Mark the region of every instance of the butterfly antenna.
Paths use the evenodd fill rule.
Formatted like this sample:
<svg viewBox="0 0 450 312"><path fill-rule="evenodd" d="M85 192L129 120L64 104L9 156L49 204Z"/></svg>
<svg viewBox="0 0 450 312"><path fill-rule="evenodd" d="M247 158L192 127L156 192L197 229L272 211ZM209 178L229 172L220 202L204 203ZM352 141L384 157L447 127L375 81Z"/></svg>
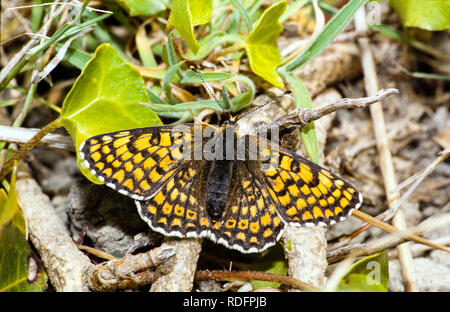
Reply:
<svg viewBox="0 0 450 312"><path fill-rule="evenodd" d="M225 112L225 110L216 97L213 91L210 86L206 83L198 71L195 67L191 65L190 68L202 82L204 86L207 91L214 99L223 111Z"/></svg>
<svg viewBox="0 0 450 312"><path fill-rule="evenodd" d="M293 93L293 91L294 90L290 89L283 92L283 93L273 98L272 98L262 105L251 110L237 117L236 122L246 116L253 113L258 110L276 101L282 97L288 94Z"/></svg>

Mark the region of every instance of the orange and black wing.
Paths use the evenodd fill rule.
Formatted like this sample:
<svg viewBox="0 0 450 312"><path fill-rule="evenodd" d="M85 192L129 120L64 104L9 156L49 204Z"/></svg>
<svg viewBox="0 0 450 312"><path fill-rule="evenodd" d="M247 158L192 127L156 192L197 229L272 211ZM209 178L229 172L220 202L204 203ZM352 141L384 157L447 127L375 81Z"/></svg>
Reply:
<svg viewBox="0 0 450 312"><path fill-rule="evenodd" d="M208 235L211 225L211 221L207 213L205 206L203 191L206 171L205 169L206 161L193 161L187 163L180 167L174 175L168 179L163 187L150 199L143 201L135 201L142 219L147 222L152 229L163 234L168 236L185 237L204 237Z"/></svg>
<svg viewBox="0 0 450 312"><path fill-rule="evenodd" d="M265 161L249 162L254 170L265 183L281 217L286 223L296 226L308 226L333 224L344 219L354 209L358 209L362 202L362 195L349 183L322 167L280 146L276 146L276 150L271 150L269 140L265 146L269 146L265 154L270 156ZM257 138L261 141L265 139Z"/></svg>
<svg viewBox="0 0 450 312"><path fill-rule="evenodd" d="M171 126L138 128L94 136L84 141L80 147L80 157L91 172L108 186L137 200L142 200L150 198L169 180L186 161L183 152L193 146L193 126L187 126L180 130Z"/></svg>
<svg viewBox="0 0 450 312"><path fill-rule="evenodd" d="M229 248L238 250L244 253L260 252L271 246L275 245L282 233L283 228L283 224L277 213L275 204L272 199L264 183L248 166L248 162L244 161L236 161L232 178L232 189L223 214L212 226L210 236L211 239Z"/></svg>

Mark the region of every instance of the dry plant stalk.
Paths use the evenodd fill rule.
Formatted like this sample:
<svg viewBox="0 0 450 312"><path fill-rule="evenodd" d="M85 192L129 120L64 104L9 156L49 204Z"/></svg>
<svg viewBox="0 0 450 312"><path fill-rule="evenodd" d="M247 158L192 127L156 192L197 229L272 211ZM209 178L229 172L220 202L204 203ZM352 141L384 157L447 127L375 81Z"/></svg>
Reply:
<svg viewBox="0 0 450 312"><path fill-rule="evenodd" d="M415 236L425 232L433 230L440 227L449 226L450 224L450 214L449 213L437 216L433 216L425 220L415 227L407 230L408 231L400 231L396 230L391 232L390 234L369 242L361 244L348 245L328 252L327 257L328 261L330 264L338 262L353 254L357 254L357 256L367 256L390 249L399 245L400 244L409 240L411 236ZM447 249L443 251L449 252L448 248L436 242L431 242L432 248L440 247L436 249ZM430 244L425 245L429 246Z"/></svg>
<svg viewBox="0 0 450 312"><path fill-rule="evenodd" d="M379 153L381 170L385 187L385 192L388 200L388 204L391 208L399 198L399 192L392 192L397 186L396 178L386 133L383 110L381 103L376 103L370 107L377 147ZM361 59L364 76L365 88L368 95L370 96L375 94L379 88L375 62L371 51L369 38L360 38L358 41L361 51ZM412 261L412 257L407 242L397 247L399 251L399 257L405 281L405 287L407 291L417 291L417 286ZM366 14L363 6L355 13L355 27L357 31L366 31L368 28L366 21ZM399 208L393 220L394 226L401 230L406 230L406 223L403 211Z"/></svg>
<svg viewBox="0 0 450 312"><path fill-rule="evenodd" d="M3 142L9 143L24 144L31 140L33 136L41 130L28 128L6 126L0 125L0 141ZM72 139L66 135L55 134L49 133L40 140L37 144L37 146L42 147L46 147L54 149L58 149L70 151L75 151Z"/></svg>

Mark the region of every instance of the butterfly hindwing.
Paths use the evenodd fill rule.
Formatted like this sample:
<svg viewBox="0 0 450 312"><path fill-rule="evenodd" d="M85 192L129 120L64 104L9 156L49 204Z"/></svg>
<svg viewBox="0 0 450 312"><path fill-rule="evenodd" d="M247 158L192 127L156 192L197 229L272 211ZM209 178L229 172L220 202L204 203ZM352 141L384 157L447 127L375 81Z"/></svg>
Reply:
<svg viewBox="0 0 450 312"><path fill-rule="evenodd" d="M203 179L202 175L205 174L206 161L192 161L180 167L177 171L162 187L152 198L145 201L136 201L140 215L150 226L154 230L168 236L187 237L199 237L206 236L211 226L211 221L206 211L205 204L202 199Z"/></svg>
<svg viewBox="0 0 450 312"><path fill-rule="evenodd" d="M255 252L259 252L275 244L282 233L283 225L280 218L277 213L275 205L270 196L263 182L257 178L257 177L247 165L247 162L240 161L236 161L233 176L232 175L233 186L222 217L212 225L211 233L212 239L229 248L236 249L244 253Z"/></svg>

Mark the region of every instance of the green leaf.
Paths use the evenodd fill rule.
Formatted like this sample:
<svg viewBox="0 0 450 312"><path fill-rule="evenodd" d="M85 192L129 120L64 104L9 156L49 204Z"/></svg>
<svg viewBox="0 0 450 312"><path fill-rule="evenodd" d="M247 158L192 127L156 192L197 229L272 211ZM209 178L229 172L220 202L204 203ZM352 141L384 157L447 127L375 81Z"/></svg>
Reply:
<svg viewBox="0 0 450 312"><path fill-rule="evenodd" d="M211 17L212 11L212 0L188 0L189 4L189 9L191 13L192 19L192 25L195 26L204 24L208 23Z"/></svg>
<svg viewBox="0 0 450 312"><path fill-rule="evenodd" d="M282 79L275 70L282 63L282 58L277 45L277 40L283 29L283 26L279 23L279 19L286 9L287 6L285 1L281 1L266 9L254 28L245 41L245 48L252 71L272 84L277 87L283 88L284 84Z"/></svg>
<svg viewBox="0 0 450 312"><path fill-rule="evenodd" d="M408 27L416 27L432 31L444 30L450 27L450 1L446 0L389 0L389 4L397 13L403 26Z"/></svg>
<svg viewBox="0 0 450 312"><path fill-rule="evenodd" d="M198 71L205 82L220 81L228 79L234 76L235 75L231 72L202 72ZM183 83L202 83L202 81L192 70L188 70L183 77L180 82Z"/></svg>
<svg viewBox="0 0 450 312"><path fill-rule="evenodd" d="M294 91L294 102L297 108L312 109L312 103L311 98L308 91L306 87L301 80L292 74L288 74L282 71L283 76L288 82L291 87ZM314 122L312 122L307 126L300 129L301 138L307 152L312 161L316 163L318 162L319 149L318 144L317 138L314 126Z"/></svg>
<svg viewBox="0 0 450 312"><path fill-rule="evenodd" d="M99 134L133 128L153 126L157 126L162 124L156 113L138 102L150 103L143 79L137 70L131 65L122 59L118 53L108 44L103 44L97 48L93 57L83 70L63 102L61 117L64 126L71 136L78 150L81 143L89 137ZM83 174L93 182L98 184L102 183L87 170L81 162L77 152L77 160Z"/></svg>
<svg viewBox="0 0 450 312"><path fill-rule="evenodd" d="M195 54L191 51L189 51L182 57L187 60L194 61L200 60L204 58L216 47L221 44L230 42L232 43L239 42L243 42L244 38L236 34L225 34L221 32L215 32L203 38L199 42L199 49Z"/></svg>
<svg viewBox="0 0 450 312"><path fill-rule="evenodd" d="M189 108L193 110L208 109L212 109L218 111L222 110L218 103L214 100L201 100L203 101L190 102L186 102L178 104L173 105L167 104L150 104L151 109L159 114L162 113L189 112Z"/></svg>
<svg viewBox="0 0 450 312"><path fill-rule="evenodd" d="M388 266L389 264L387 252L382 252L365 258L355 263L345 277L340 282L336 291L384 292L388 292L389 270Z"/></svg>
<svg viewBox="0 0 450 312"><path fill-rule="evenodd" d="M199 45L195 36L193 27L197 25L203 24L208 22L211 16L212 8L212 0L173 0L172 5L172 9L169 17L168 24L174 27L186 41L186 42L195 55L199 49Z"/></svg>
<svg viewBox="0 0 450 312"><path fill-rule="evenodd" d="M231 99L231 107L230 109L232 113L238 112L250 104L253 100L256 92L254 82L246 76L242 75L235 75L235 76L227 80L227 84L226 85L230 84L234 82L237 82L245 84L248 86L249 91L243 93L238 95Z"/></svg>
<svg viewBox="0 0 450 312"><path fill-rule="evenodd" d="M166 101L161 98L152 90L147 88L147 92L149 96L150 100L150 103L163 104L169 104Z"/></svg>
<svg viewBox="0 0 450 312"><path fill-rule="evenodd" d="M81 70L82 70L87 63L92 57L92 55L86 52L79 49L73 47L69 47L64 57L64 60L68 62L72 65ZM56 47L57 52L62 47L62 43L57 43Z"/></svg>
<svg viewBox="0 0 450 312"><path fill-rule="evenodd" d="M177 103L177 99L172 95L171 86L172 81L174 80L178 71L180 67L184 62L185 61L182 61L169 67L162 81L162 85L165 95L169 102L173 104Z"/></svg>
<svg viewBox="0 0 450 312"><path fill-rule="evenodd" d="M147 16L151 16L157 14L165 9L164 1L158 0L114 0L127 11L130 16L136 16L140 15Z"/></svg>
<svg viewBox="0 0 450 312"><path fill-rule="evenodd" d="M47 278L42 266L33 253L26 239L25 221L17 203L17 197L15 189L15 174L13 174L11 179L10 188L7 196L3 189L0 189L0 288L0 292L37 292L42 291L46 288Z"/></svg>
<svg viewBox="0 0 450 312"><path fill-rule="evenodd" d="M167 55L168 61L169 61L168 65L171 66L172 66L179 62L176 54L175 49L173 45L173 36L171 31L168 36Z"/></svg>
<svg viewBox="0 0 450 312"><path fill-rule="evenodd" d="M301 66L313 58L325 49L329 44L341 31L348 23L358 8L368 0L351 0L327 23L322 31L310 44L306 49L302 51L299 55L289 62L281 67L278 71L287 71L289 72L294 70Z"/></svg>

